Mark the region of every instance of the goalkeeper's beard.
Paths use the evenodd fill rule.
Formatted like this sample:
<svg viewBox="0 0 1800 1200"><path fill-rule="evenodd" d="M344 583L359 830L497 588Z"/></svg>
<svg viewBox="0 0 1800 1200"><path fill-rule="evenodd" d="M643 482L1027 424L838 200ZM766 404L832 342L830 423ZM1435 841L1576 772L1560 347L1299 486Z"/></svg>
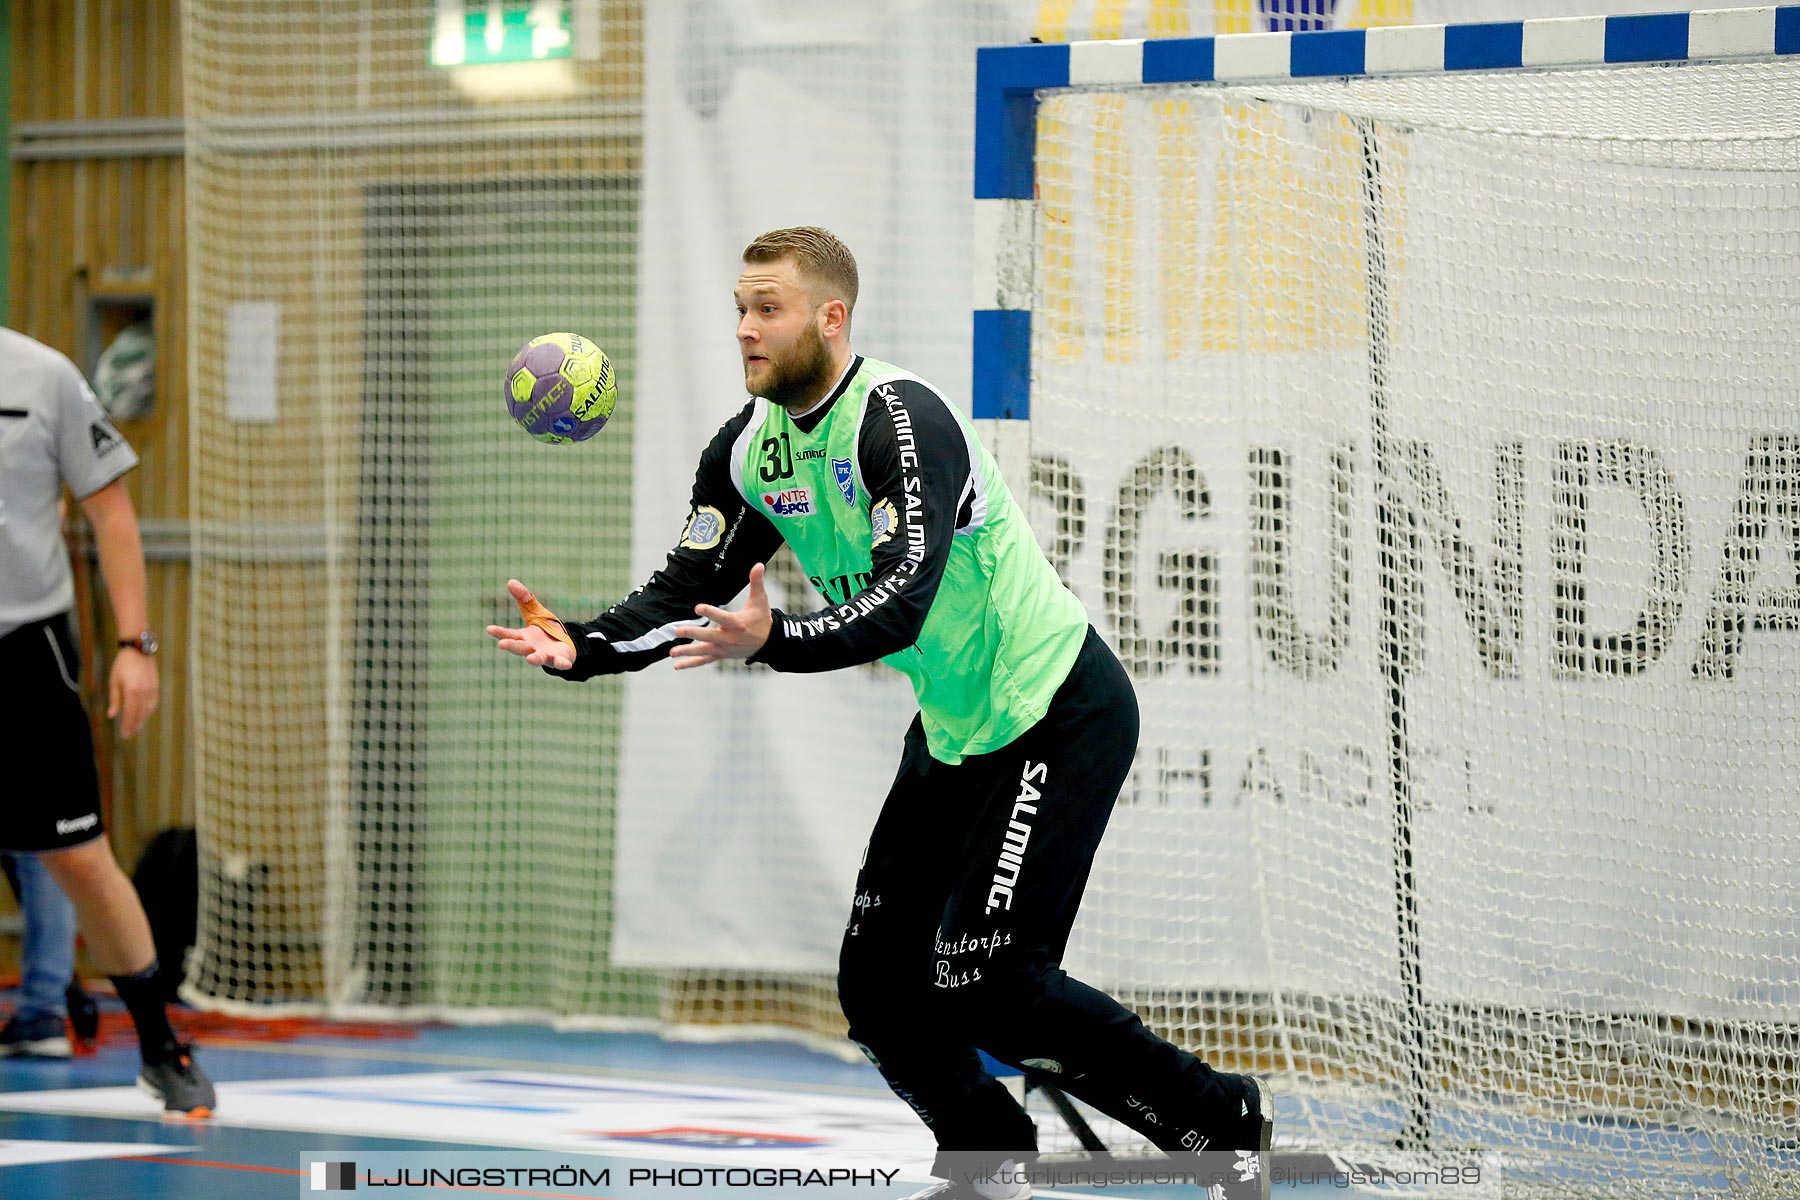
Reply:
<svg viewBox="0 0 1800 1200"><path fill-rule="evenodd" d="M808 323L801 339L790 352L780 358L769 356L766 381L761 390L748 389L783 408L808 407L824 398L824 390L830 386L832 361L829 347L815 325Z"/></svg>

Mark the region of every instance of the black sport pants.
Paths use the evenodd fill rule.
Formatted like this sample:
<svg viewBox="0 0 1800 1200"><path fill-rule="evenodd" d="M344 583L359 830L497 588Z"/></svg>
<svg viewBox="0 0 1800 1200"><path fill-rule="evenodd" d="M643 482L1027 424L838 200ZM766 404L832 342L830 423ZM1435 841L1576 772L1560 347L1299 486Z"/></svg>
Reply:
<svg viewBox="0 0 1800 1200"><path fill-rule="evenodd" d="M853 1038L931 1129L941 1151L1005 1151L1024 1160L1036 1146L1033 1125L1008 1091L981 1067L977 1047L1004 1062L1041 1072L1065 1090L1134 1128L1165 1150L1223 1148L1216 1135L1242 1107L1242 1085L1151 1033L1137 1016L1107 995L1065 974L1059 966L1097 848L1135 752L1140 720L1131 682L1115 656L1091 628L1077 660L1044 718L1006 748L949 766L930 758L918 719L909 730L899 771L871 834L841 952L838 992Z"/></svg>

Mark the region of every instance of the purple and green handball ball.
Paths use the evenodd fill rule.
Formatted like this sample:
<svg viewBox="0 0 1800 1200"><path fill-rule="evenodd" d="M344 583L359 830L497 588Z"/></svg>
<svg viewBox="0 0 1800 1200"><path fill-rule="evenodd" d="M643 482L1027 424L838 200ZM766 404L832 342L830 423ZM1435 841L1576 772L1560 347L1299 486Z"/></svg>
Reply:
<svg viewBox="0 0 1800 1200"><path fill-rule="evenodd" d="M572 333L552 333L533 338L513 358L503 390L510 415L528 434L542 441L558 444L585 441L599 432L611 414L617 400L613 368L606 354L590 339Z"/></svg>

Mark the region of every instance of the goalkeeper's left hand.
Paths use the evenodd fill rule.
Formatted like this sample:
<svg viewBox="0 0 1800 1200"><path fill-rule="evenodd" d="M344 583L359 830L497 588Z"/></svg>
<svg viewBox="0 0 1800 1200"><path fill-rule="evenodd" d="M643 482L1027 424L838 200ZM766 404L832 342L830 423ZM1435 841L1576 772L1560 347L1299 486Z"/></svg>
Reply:
<svg viewBox="0 0 1800 1200"><path fill-rule="evenodd" d="M679 626L674 631L677 637L691 639L687 644L677 645L669 651L677 670L700 666L730 658L749 658L760 650L769 639L772 623L771 611L764 585L764 564L752 565L749 575L749 592L744 606L734 613L704 603L696 606L696 614L712 623L708 626Z"/></svg>

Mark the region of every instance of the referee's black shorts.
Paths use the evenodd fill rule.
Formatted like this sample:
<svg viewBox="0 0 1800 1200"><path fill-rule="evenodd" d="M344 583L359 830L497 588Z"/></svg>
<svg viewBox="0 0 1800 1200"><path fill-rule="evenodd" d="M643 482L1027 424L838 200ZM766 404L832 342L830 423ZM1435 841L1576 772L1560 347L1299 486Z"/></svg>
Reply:
<svg viewBox="0 0 1800 1200"><path fill-rule="evenodd" d="M4 737L9 761L0 768L8 778L0 786L0 850L28 853L69 849L103 836L99 785L92 735L78 686L79 664L66 612L43 620L33 621L0 636L0 737Z"/></svg>

